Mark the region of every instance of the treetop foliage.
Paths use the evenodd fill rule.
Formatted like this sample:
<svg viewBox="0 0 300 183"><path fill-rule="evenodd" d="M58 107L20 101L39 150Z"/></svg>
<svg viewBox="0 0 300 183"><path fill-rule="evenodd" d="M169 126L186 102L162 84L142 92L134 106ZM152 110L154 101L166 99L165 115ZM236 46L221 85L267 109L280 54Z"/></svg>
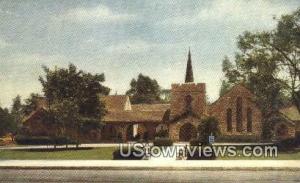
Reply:
<svg viewBox="0 0 300 183"><path fill-rule="evenodd" d="M132 104L133 103L135 104L140 103L157 103L161 102L160 93L161 90L159 85L157 81L156 80L142 74L139 74L137 79L132 79L130 85L130 89L125 93L131 97Z"/></svg>

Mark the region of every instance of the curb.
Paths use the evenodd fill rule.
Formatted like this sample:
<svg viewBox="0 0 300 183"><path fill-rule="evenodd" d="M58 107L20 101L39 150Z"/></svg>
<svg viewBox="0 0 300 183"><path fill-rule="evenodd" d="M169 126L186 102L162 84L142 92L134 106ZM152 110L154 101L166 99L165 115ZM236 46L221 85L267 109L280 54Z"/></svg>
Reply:
<svg viewBox="0 0 300 183"><path fill-rule="evenodd" d="M134 167L130 166L126 167L121 167L93 166L89 167L83 166L84 167L76 166L2 166L1 165L0 170L6 170L10 169L17 170L134 170L138 171L139 170L160 171L170 171L174 170L179 171L197 171L201 170L210 171L222 171L226 170L231 171L300 171L300 167L295 168L287 167Z"/></svg>

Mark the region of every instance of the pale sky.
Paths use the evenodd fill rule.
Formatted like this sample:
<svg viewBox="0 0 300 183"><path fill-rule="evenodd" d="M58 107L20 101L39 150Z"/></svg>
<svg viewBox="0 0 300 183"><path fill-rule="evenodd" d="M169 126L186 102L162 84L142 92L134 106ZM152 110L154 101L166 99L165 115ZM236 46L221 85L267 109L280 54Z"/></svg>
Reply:
<svg viewBox="0 0 300 183"><path fill-rule="evenodd" d="M115 1L83 1L61 0L21 1L1 0L0 5L0 103L2 107L10 107L12 98L19 94L24 99L32 92L42 93L38 78L43 72L40 65L65 67L69 63L73 63L81 69L93 73L104 73L106 77L105 85L112 89L111 95L115 93L122 94L128 89L131 79L142 73L156 79L163 88L170 88L172 83L182 83L184 79L188 48L191 48L195 82L206 82L207 94L212 101L218 98L222 75L221 64L225 55L232 57L237 50L236 45L237 36L247 30L252 31L271 30L276 24L272 17L288 13L297 9L300 5L300 0L281 1L239 0L192 1L182 0Z"/></svg>

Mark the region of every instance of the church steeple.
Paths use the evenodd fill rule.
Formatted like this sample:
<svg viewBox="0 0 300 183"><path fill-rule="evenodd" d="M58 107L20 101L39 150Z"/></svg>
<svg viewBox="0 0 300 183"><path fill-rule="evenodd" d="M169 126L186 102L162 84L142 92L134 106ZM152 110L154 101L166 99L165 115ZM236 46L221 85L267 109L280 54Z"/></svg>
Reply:
<svg viewBox="0 0 300 183"><path fill-rule="evenodd" d="M194 82L193 71L192 66L191 55L190 50L189 48L188 57L186 70L185 83L187 83Z"/></svg>

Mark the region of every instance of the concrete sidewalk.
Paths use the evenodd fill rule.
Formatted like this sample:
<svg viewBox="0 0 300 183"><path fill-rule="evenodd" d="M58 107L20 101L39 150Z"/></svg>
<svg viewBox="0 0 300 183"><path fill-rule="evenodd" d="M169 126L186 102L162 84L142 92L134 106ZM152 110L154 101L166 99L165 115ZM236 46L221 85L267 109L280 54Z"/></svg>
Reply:
<svg viewBox="0 0 300 183"><path fill-rule="evenodd" d="M166 161L159 160L155 161L143 160L128 160L130 161L122 160L0 160L0 169L88 169L111 170L283 170L300 171L300 160L197 160L192 161L190 160L164 160Z"/></svg>

